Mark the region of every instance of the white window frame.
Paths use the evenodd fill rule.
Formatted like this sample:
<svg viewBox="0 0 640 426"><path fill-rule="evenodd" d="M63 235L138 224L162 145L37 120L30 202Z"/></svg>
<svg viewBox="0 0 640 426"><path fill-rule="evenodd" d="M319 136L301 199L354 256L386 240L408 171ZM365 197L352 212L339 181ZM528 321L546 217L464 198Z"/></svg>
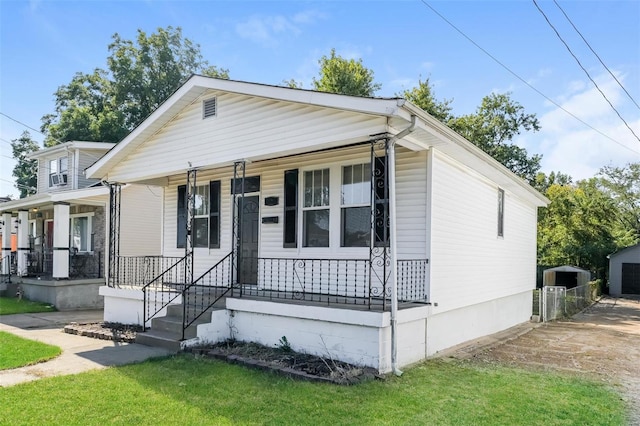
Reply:
<svg viewBox="0 0 640 426"><path fill-rule="evenodd" d="M310 256L327 256L329 252L333 253L338 252L342 255L349 256L359 256L368 251L370 247L341 247L341 238L342 190L342 169L344 166L370 163L370 156L359 155L349 159L325 165L319 162L308 166L299 168L299 184L298 195L299 199L298 220L298 253ZM329 230L329 247L308 247L304 246L305 237L304 234L304 211L312 208L304 208L305 203L304 196L304 177L306 172L321 169L329 169L329 219L330 223ZM328 207L314 207L322 209Z"/></svg>
<svg viewBox="0 0 640 426"><path fill-rule="evenodd" d="M48 160L48 164L49 188L64 186L68 185L68 156L62 156L55 159ZM54 176L56 176L57 183L54 183ZM64 161L64 169L63 166L63 159Z"/></svg>
<svg viewBox="0 0 640 426"><path fill-rule="evenodd" d="M331 237L332 239L331 225L333 222L331 217L332 209L332 196L336 191L332 191L332 177L336 174L331 172L332 167L315 167L302 171L301 199L301 216L300 221L302 228L302 232L299 234L302 239L302 247L308 248L321 249L331 248L332 244ZM324 211L328 211L329 225L328 246L311 246L307 245L307 236L305 230L305 213L312 211ZM324 176L325 170L328 175L327 177L328 183L328 195L327 204L315 205L313 194L312 195L311 206L306 206L305 189L306 191L306 178L308 173L322 172L322 180L324 185ZM313 185L312 187L312 193L313 193Z"/></svg>
<svg viewBox="0 0 640 426"><path fill-rule="evenodd" d="M498 200L497 225L497 238L504 238L504 227L505 205L505 192L503 188L498 188L498 192L497 196Z"/></svg>
<svg viewBox="0 0 640 426"><path fill-rule="evenodd" d="M93 248L91 242L92 228L93 230L92 224L94 213L92 212L87 213L71 214L69 217L69 248L72 249L75 247L72 240L73 234L73 229L74 221L80 218L87 218L87 229L84 244L89 249L85 250L77 249L78 253L93 253Z"/></svg>
<svg viewBox="0 0 640 426"><path fill-rule="evenodd" d="M194 248L209 248L209 229L210 225L209 220L210 205L209 194L209 181L205 184L196 185L195 189L194 198L194 225L196 219L205 219L207 224L206 231L206 244L201 246L195 246L195 229L192 229L192 243ZM202 200L204 208L204 212L199 212L199 214L195 214L198 209L196 205L197 201L197 197L202 197Z"/></svg>
<svg viewBox="0 0 640 426"><path fill-rule="evenodd" d="M371 162L366 162L362 163L356 162L355 163L345 164L340 167L340 191L341 195L340 212L340 226L339 230L340 234L340 247L369 247L370 241L364 246L347 246L343 245L344 222L343 221L343 210L353 208L369 207L369 214L371 211ZM345 186L344 177L344 172L347 167L351 167L353 171L354 166L361 166L362 168L361 172L363 177L366 177L366 169L368 165L369 185L361 194L360 200L355 200L349 204L349 202L345 203L344 184ZM371 232L371 224L369 224L369 232ZM369 233L369 239L372 237Z"/></svg>

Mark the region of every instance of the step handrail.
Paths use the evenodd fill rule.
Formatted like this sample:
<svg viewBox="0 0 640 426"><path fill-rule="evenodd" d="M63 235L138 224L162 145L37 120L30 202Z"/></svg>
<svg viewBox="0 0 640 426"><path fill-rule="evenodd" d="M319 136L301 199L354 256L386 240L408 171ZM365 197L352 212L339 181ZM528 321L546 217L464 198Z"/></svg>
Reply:
<svg viewBox="0 0 640 426"><path fill-rule="evenodd" d="M165 283L164 278L172 273L176 269L190 260L192 253L189 253L168 268L142 287L143 295L143 331L147 331L146 323L157 315L161 311L183 293L181 292L177 292L175 287L176 283ZM159 285L160 288L155 291L156 298L155 303L156 307L155 312L151 313L149 295L150 290L153 286L154 290ZM160 302L160 306L158 309L158 294L161 294ZM165 301L165 295L172 294L174 296L167 296Z"/></svg>
<svg viewBox="0 0 640 426"><path fill-rule="evenodd" d="M226 255L210 268L191 283L184 288L182 292L182 303L183 307L182 324L182 341L184 338L186 329L198 319L219 300L227 295L232 288L233 266L233 251ZM193 292L194 288L200 288L202 293L198 304L198 293ZM201 284L208 279L208 285ZM213 285L211 285L213 279Z"/></svg>

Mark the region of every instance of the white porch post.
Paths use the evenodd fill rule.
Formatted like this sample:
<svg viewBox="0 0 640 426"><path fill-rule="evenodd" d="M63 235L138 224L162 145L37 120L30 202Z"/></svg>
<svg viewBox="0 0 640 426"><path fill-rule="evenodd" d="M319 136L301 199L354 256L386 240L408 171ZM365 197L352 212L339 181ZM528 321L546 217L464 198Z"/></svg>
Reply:
<svg viewBox="0 0 640 426"><path fill-rule="evenodd" d="M23 276L27 275L27 256L29 252L29 214L28 210L19 210L18 215L17 244L17 276Z"/></svg>
<svg viewBox="0 0 640 426"><path fill-rule="evenodd" d="M69 221L70 219L69 215L70 207L68 203L60 202L54 203L54 214L53 225L54 229L53 236L53 273L52 275L54 279L69 279L69 231L70 226Z"/></svg>
<svg viewBox="0 0 640 426"><path fill-rule="evenodd" d="M2 244L2 259L1 272L4 276L10 274L10 268L11 246L11 230L12 218L11 213L3 213L2 218L3 223Z"/></svg>

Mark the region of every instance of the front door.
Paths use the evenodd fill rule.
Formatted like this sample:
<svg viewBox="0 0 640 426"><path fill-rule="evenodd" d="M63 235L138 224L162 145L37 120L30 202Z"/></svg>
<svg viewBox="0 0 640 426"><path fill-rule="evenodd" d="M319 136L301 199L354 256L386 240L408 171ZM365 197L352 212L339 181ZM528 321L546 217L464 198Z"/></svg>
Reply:
<svg viewBox="0 0 640 426"><path fill-rule="evenodd" d="M239 261L238 269L239 273L238 279L241 284L257 284L258 256L259 222L259 196L245 196L244 199L240 198L238 206L242 214L239 229L240 238Z"/></svg>

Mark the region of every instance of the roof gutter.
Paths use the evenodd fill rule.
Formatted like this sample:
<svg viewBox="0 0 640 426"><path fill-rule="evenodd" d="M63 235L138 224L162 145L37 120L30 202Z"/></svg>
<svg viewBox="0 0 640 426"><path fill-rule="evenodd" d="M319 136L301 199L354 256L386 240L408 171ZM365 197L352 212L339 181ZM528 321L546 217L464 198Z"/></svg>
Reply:
<svg viewBox="0 0 640 426"><path fill-rule="evenodd" d="M391 137L387 150L389 181L389 205L390 227L391 276L392 285L391 290L391 356L392 372L397 376L401 376L403 372L398 368L397 353L398 341L397 318L398 309L397 264L397 229L396 206L396 179L395 148L397 141L403 138L415 130L416 122L416 115L411 114L411 123L408 127Z"/></svg>

